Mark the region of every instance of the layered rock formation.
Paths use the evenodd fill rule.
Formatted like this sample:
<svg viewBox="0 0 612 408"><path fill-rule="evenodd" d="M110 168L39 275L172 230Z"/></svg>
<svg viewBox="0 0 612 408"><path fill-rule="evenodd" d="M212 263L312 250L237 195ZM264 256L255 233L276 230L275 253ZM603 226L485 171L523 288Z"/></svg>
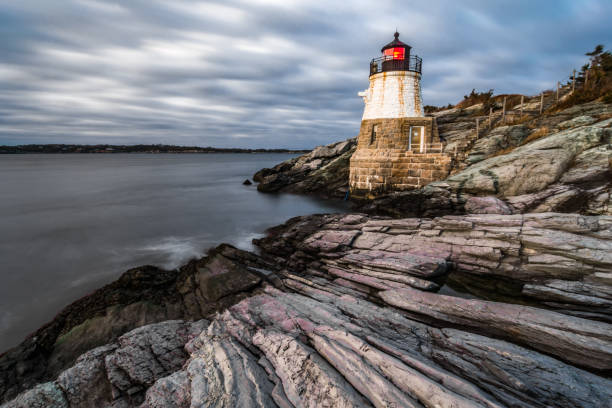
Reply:
<svg viewBox="0 0 612 408"><path fill-rule="evenodd" d="M208 268L207 278L234 271L232 282L251 275L259 281L247 296L244 291L208 320L166 322L140 327L84 354L55 377L22 393L3 407L70 407L74 406L155 407L223 406L258 407L338 406L455 407L605 407L612 399L612 327L611 323L612 218L548 213L544 214L447 216L431 219L389 219L358 214L297 217L269 231L268 236L256 242L262 251L258 256L224 246L199 262ZM181 302L186 309L217 298L220 293L198 278L199 288L186 291Z"/></svg>
<svg viewBox="0 0 612 408"><path fill-rule="evenodd" d="M108 343L129 330L146 324L173 319L199 319L211 315L256 291L269 278L257 271L268 266L260 258L226 245L222 245L210 252L206 258L188 263L179 270L167 271L151 266L146 266L129 270L118 280L71 304L57 315L55 319L32 334L22 344L0 355L0 400L5 400L40 382L55 378L59 372L72 364L79 355L93 348Z"/></svg>
<svg viewBox="0 0 612 408"><path fill-rule="evenodd" d="M379 289L412 288L428 291L438 290L439 276L452 269L445 281L481 298L535 306L571 315L612 322L612 216L591 217L574 214L544 213L506 216L491 214L441 217L433 219L398 219L374 218L361 215L333 215L301 217L289 221L284 225L271 230L271 236L258 241L267 254L274 254L285 261L291 269L310 270L310 262L325 269L327 279L354 282L359 288L372 287Z"/></svg>

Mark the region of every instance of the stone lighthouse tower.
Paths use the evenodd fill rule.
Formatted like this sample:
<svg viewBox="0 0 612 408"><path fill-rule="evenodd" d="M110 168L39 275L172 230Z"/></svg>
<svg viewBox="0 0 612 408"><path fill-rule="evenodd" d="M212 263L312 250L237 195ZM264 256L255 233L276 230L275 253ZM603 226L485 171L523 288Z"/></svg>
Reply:
<svg viewBox="0 0 612 408"><path fill-rule="evenodd" d="M389 191L417 188L446 177L450 168L450 157L442 153L443 146L439 138L434 118L424 116L420 82L422 67L422 59L411 53L411 47L399 40L399 33L395 32L393 40L381 49L382 55L370 62L369 89L359 93L365 103L357 149L351 159L350 168L350 187L352 196L369 197Z"/></svg>

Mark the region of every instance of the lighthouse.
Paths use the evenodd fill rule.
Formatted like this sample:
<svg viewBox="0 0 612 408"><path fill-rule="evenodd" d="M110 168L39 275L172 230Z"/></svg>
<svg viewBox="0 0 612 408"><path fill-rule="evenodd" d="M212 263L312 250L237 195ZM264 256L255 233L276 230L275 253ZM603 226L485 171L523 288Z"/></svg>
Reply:
<svg viewBox="0 0 612 408"><path fill-rule="evenodd" d="M370 64L370 84L368 89L358 94L364 99L365 107L362 120L383 119L392 119L410 117L424 117L420 84L422 64L422 59L415 55L411 55L411 47L399 40L399 33L395 32L393 40L381 49L382 56L372 60Z"/></svg>
<svg viewBox="0 0 612 408"><path fill-rule="evenodd" d="M412 53L412 47L399 40L399 33L395 32L393 40L382 47L380 56L371 60L369 72L369 88L357 95L363 98L365 105L362 118L357 149L351 158L349 182L351 195L361 197L372 197L386 192L412 189L421 187L433 181L445 178L449 172L451 158L442 152L444 147L439 138L435 118L424 116L421 89L422 59Z"/></svg>

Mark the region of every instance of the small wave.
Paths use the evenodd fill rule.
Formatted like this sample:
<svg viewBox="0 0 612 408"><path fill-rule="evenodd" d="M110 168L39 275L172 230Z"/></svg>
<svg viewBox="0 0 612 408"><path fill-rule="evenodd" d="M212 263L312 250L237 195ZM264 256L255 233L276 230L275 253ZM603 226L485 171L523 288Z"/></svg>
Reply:
<svg viewBox="0 0 612 408"><path fill-rule="evenodd" d="M16 321L17 320L14 314L10 312L6 311L2 311L1 313L0 311L0 332L3 333L9 332L9 331ZM0 350L1 353L3 351L1 350Z"/></svg>
<svg viewBox="0 0 612 408"><path fill-rule="evenodd" d="M160 241L147 245L138 249L142 256L146 257L151 259L151 263L162 267L166 269L174 269L182 265L193 258L200 258L205 254L199 244L200 240L192 237L186 238L170 237L164 238Z"/></svg>
<svg viewBox="0 0 612 408"><path fill-rule="evenodd" d="M262 233L257 233L250 231L245 231L238 234L238 236L230 241L231 244L240 249L247 251L253 252L257 252L258 248L253 245L252 240L254 239L261 238L266 235Z"/></svg>

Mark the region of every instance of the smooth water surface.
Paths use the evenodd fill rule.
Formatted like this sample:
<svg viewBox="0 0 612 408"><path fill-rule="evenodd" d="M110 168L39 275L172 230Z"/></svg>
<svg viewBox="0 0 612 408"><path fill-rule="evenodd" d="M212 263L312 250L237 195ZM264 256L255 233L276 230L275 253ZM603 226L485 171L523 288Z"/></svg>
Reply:
<svg viewBox="0 0 612 408"><path fill-rule="evenodd" d="M258 193L255 186L243 186L242 182L260 168L272 166L293 156L289 154L121 154L59 155L0 155L0 352L19 343L26 335L54 317L63 307L80 297L113 280L130 267L146 264L175 268L191 258L203 256L208 248L227 242L244 249L251 249L251 240L267 228L281 223L293 216L315 213L345 211L340 204L294 195L274 195Z"/></svg>

